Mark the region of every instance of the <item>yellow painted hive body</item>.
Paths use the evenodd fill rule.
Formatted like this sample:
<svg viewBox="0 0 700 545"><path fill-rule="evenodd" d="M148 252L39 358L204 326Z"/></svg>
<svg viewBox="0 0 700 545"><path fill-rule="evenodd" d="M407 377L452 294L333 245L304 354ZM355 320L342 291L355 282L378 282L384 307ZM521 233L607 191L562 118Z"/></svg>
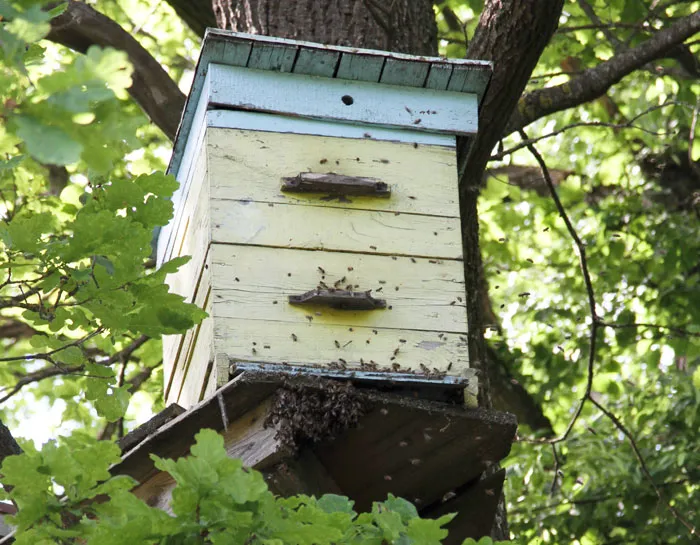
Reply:
<svg viewBox="0 0 700 545"><path fill-rule="evenodd" d="M167 280L173 290L205 309L211 317L185 335L164 338L166 400L188 407L214 392L228 371L214 362L223 355L234 361L300 365L344 369L409 372L431 376L464 376L469 374L464 281L454 146L392 141L209 127L191 173L183 205L172 225L166 258L192 254L192 260ZM282 179L308 172L375 178L390 186L391 197L363 196L330 199L328 195L281 192ZM318 287L362 292L370 290L373 297L386 299L386 308L371 310L338 310L321 306L299 306L288 303L288 296L302 294Z"/></svg>

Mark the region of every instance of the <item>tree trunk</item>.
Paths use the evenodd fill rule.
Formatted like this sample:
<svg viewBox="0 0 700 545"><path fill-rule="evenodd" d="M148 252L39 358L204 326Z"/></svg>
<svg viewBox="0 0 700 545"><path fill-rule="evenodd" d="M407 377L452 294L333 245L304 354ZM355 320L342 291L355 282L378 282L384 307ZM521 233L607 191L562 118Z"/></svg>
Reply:
<svg viewBox="0 0 700 545"><path fill-rule="evenodd" d="M375 49L424 55L437 55L437 29L431 0L394 0L390 3L383 0L300 0L290 1L268 0L213 0L213 8L218 26L222 29L337 45Z"/></svg>

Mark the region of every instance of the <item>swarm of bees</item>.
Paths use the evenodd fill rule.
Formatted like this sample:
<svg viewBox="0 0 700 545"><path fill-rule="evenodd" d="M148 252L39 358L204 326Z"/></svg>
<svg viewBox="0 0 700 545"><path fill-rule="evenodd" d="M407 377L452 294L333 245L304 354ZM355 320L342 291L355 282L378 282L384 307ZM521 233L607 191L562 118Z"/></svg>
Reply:
<svg viewBox="0 0 700 545"><path fill-rule="evenodd" d="M356 424L365 411L359 395L350 383L343 383L326 379L317 378L303 383L287 380L276 393L270 410L265 421L265 427L277 427L276 439L293 452L305 444L318 442L336 436Z"/></svg>

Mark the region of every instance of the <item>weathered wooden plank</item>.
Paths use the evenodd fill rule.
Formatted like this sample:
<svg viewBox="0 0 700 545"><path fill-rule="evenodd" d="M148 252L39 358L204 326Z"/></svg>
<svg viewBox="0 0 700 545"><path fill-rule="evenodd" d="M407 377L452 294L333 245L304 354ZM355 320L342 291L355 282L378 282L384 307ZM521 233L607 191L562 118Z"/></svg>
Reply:
<svg viewBox="0 0 700 545"><path fill-rule="evenodd" d="M185 333L180 335L169 335L163 337L164 385L164 394L167 402L177 402L184 375L183 363L193 348L193 341L199 330L199 326L189 330ZM187 300L204 309L208 304L211 287L211 257L208 250L207 254L200 268L199 277L194 283L194 294Z"/></svg>
<svg viewBox="0 0 700 545"><path fill-rule="evenodd" d="M173 491L176 486L175 479L169 474L165 472L158 472L133 489L132 493L150 506L161 510L173 516L174 514L170 506Z"/></svg>
<svg viewBox="0 0 700 545"><path fill-rule="evenodd" d="M481 104L483 97L488 90L489 83L491 78L491 73L483 70L469 70L462 89L462 92L468 92L476 94L479 104Z"/></svg>
<svg viewBox="0 0 700 545"><path fill-rule="evenodd" d="M219 400L215 395L206 399L179 416L164 425L123 456L122 461L110 469L113 475L120 474L129 475L143 483L158 472L153 465L151 454L176 459L188 453L197 432L205 427L220 431L224 429ZM232 422L245 415L268 398L280 385L280 379L273 380L268 377L263 381L258 377L250 377L241 374L216 392L222 395L224 408L228 421Z"/></svg>
<svg viewBox="0 0 700 545"><path fill-rule="evenodd" d="M297 52L297 48L274 44L262 43L254 43L248 62L248 68L284 72L291 72L293 67Z"/></svg>
<svg viewBox="0 0 700 545"><path fill-rule="evenodd" d="M267 400L230 424L223 433L225 447L229 457L241 459L246 466L254 467L259 470L266 468L278 463L286 456L291 454L276 436L278 431L276 427L265 427L265 420L271 405L271 400Z"/></svg>
<svg viewBox="0 0 700 545"><path fill-rule="evenodd" d="M191 256L190 261L181 267L177 272L166 277L166 282L169 286L171 291L185 297L186 300L191 301L199 278L211 238L210 217L210 198L209 183L205 178L197 183L199 190L197 194L192 194L183 211L182 218L177 230L174 234L172 253L168 258L184 256Z"/></svg>
<svg viewBox="0 0 700 545"><path fill-rule="evenodd" d="M225 64L236 66L246 66L248 63L252 48L252 43L240 41L226 41L224 44L224 49L220 60Z"/></svg>
<svg viewBox="0 0 700 545"><path fill-rule="evenodd" d="M161 426L185 412L184 408L174 403L167 406L167 407L147 421L121 438L117 443L124 453L137 445L149 435L157 431Z"/></svg>
<svg viewBox="0 0 700 545"><path fill-rule="evenodd" d="M274 44L302 48L311 51L336 51L342 53L348 53L412 61L418 63L434 63L439 62L452 65L472 67L476 69L490 70L492 65L491 61L469 59L422 56L379 50L367 49L334 45L328 45L305 41L258 35L239 33L221 29L209 28L206 33L205 48L211 43L217 41L237 41ZM216 63L216 58L211 60Z"/></svg>
<svg viewBox="0 0 700 545"><path fill-rule="evenodd" d="M276 203L309 204L334 208L381 210L453 217L459 217L456 157L453 147L417 146L408 143L382 142L308 135L292 135L269 132L218 129L208 129L208 166L213 199L253 200ZM390 186L392 194L390 200L371 197L351 197L347 199L323 200L326 194L294 194L281 192L282 178L309 172L332 172L339 175L377 178Z"/></svg>
<svg viewBox="0 0 700 545"><path fill-rule="evenodd" d="M317 324L315 319L306 323L266 322L248 319L216 317L214 339L216 353L226 353L230 358L265 363L284 363L321 367L334 366L344 366L350 369L374 368L388 370L422 372L421 364L432 373L435 370L453 375L465 374L469 367L467 346L464 335L444 333Z"/></svg>
<svg viewBox="0 0 700 545"><path fill-rule="evenodd" d="M378 82L381 75L384 64L384 58L378 56L362 55L347 52L341 54L341 58L336 77L342 79L362 81Z"/></svg>
<svg viewBox="0 0 700 545"><path fill-rule="evenodd" d="M212 240L216 243L256 245L283 248L318 250L330 250L401 256L420 256L438 259L462 259L460 224L458 218L451 218L359 210L352 210L313 206L304 206L243 201L216 200L212 202Z"/></svg>
<svg viewBox="0 0 700 545"><path fill-rule="evenodd" d="M157 260L158 266L172 256L178 237L186 227L195 209L198 201L192 197L199 194L202 184L207 176L207 156L205 142L206 127L202 126L197 129L196 134L192 134L185 151L180 168L177 172L168 171L171 174L175 174L180 185L173 196L174 215L170 222L159 232L157 248ZM198 123L205 123L207 112L198 110L194 120Z"/></svg>
<svg viewBox="0 0 700 545"><path fill-rule="evenodd" d="M343 435L314 449L318 457L343 492L355 500L357 509L368 509L373 501L385 499L389 492L414 502L420 508L440 501L446 493L477 478L489 465L503 458L508 454L516 428L515 418L505 413L459 407L402 398L392 403L382 402L361 419L357 427L346 431Z"/></svg>
<svg viewBox="0 0 700 545"><path fill-rule="evenodd" d="M467 326L464 293L463 265L460 261L401 258L332 252L290 250L261 247L213 244L212 249L212 284L214 288L214 316L220 317L302 324L307 324L309 315L313 316L313 325L333 325L425 330L466 334ZM387 308L376 310L340 310L321 305L290 305L287 296L301 294L317 287L321 282L331 288L344 289L351 285L354 291L372 291L374 297L386 300Z"/></svg>
<svg viewBox="0 0 700 545"><path fill-rule="evenodd" d="M270 405L270 400L263 402L229 424L223 432L224 446L230 458L239 458L245 466L252 467L262 470L280 462L289 453L275 437L276 430L272 428L264 428L264 420ZM168 474L160 471L138 486L132 492L150 505L171 513L170 504L172 493L176 485L175 480ZM176 458L187 453L183 449L182 454L173 456Z"/></svg>
<svg viewBox="0 0 700 545"><path fill-rule="evenodd" d="M212 128L231 129L241 129L266 132L302 134L380 141L407 142L415 147L419 145L455 147L455 137L450 135L414 131L396 128L388 128L343 122L290 117L287 116L234 110L210 110L207 114L207 126Z"/></svg>
<svg viewBox="0 0 700 545"><path fill-rule="evenodd" d="M441 542L445 545L460 545L467 538L479 539L490 534L493 524L506 473L504 468L481 480L462 490L447 495L452 498L421 512L421 516L425 518L438 518L443 515L453 513L458 514L446 527L449 531L448 537Z"/></svg>
<svg viewBox="0 0 700 545"><path fill-rule="evenodd" d="M301 48L298 53L293 69L294 74L328 77L329 78L333 76L340 57L340 52L329 50L318 50L312 51L306 48Z"/></svg>
<svg viewBox="0 0 700 545"><path fill-rule="evenodd" d="M451 134L470 135L476 133L478 107L476 95L472 94L393 85L390 93L384 84L336 79L326 79L321 86L316 78L301 75L295 72L301 58L301 51L293 74L252 70L239 67L211 64L209 68L210 86L210 105L253 111L271 112L304 117L350 121L375 125L404 127L414 130L439 132ZM312 64L306 69L312 72Z"/></svg>
<svg viewBox="0 0 700 545"><path fill-rule="evenodd" d="M428 76L424 87L437 90L446 90L449 81L452 74L452 66L444 63L431 63Z"/></svg>
<svg viewBox="0 0 700 545"><path fill-rule="evenodd" d="M413 85L422 88L427 77L430 66L428 63L418 63L406 60L402 60L386 58L380 81L383 84L396 85Z"/></svg>
<svg viewBox="0 0 700 545"><path fill-rule="evenodd" d="M210 317L197 326L190 353L185 361L178 362L179 366L184 366L183 377L177 402L182 406L188 408L196 404L202 399L206 386L207 375L214 358L213 345L214 318ZM205 309L211 314L210 299Z"/></svg>
<svg viewBox="0 0 700 545"><path fill-rule="evenodd" d="M313 495L319 497L324 494L343 494L340 489L314 454L310 450L306 449L295 457L286 459L272 468L267 469L263 473L270 489L273 493L285 497L297 494Z"/></svg>

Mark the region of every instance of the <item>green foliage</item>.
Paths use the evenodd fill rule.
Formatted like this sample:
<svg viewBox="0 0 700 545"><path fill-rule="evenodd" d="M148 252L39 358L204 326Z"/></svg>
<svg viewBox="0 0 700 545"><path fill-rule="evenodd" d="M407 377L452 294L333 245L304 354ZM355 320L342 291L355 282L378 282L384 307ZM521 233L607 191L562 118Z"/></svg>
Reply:
<svg viewBox="0 0 700 545"><path fill-rule="evenodd" d="M62 9L43 11L44 2L2 0L0 12L5 22L0 29L0 245L0 304L3 324L19 324L33 332L6 345L6 361L0 372L0 397L3 402L16 392L17 376L57 377L54 389L48 381L33 388L36 398L62 399L65 419L95 425L90 406L109 422L123 417L132 398L129 378L160 366L159 350L132 350L129 346L141 346L145 337L157 339L162 335L183 332L202 320L206 313L168 290L165 277L186 262L186 258L176 259L154 271L151 264L153 230L166 224L172 216L172 196L178 183L156 170L163 167L159 161L133 175L125 158L143 145L136 132L148 122L128 98L132 70L125 53L91 46L85 55L72 55L38 41L49 31L48 20ZM124 352L129 352L130 368L117 373Z"/></svg>
<svg viewBox="0 0 700 545"><path fill-rule="evenodd" d="M182 332L203 319L203 312L168 290L165 277L187 261L181 257L155 270L151 261L152 230L169 222L175 181L161 173L171 145L128 97L132 69L121 51L92 47L81 56L42 40L62 5L45 12L46 1L0 0L0 328L3 332L0 395L3 421L22 433L32 426L16 425L27 415L53 416L75 433L37 449L25 441L25 455L7 459L1 470L19 508L19 544L65 543L80 538L89 543L252 543L249 538L271 545L286 543L439 543L448 519L422 520L410 503L391 496L368 513L356 514L351 501L341 496L274 498L259 475L224 456L219 437L204 431L188 460L156 460L178 483L170 515L150 507L130 494L131 480L109 478L108 466L119 458L115 445L90 439L127 414L127 428L137 409L159 411L162 402L161 335ZM700 339L700 226L697 221L697 178L689 177L688 157L700 159L700 137L690 142L692 111L700 86L676 49L669 56L630 74L598 100L546 117L526 128L531 138L552 135L535 143L557 176L558 193L586 249L600 320L617 327L602 326L594 359L593 395L630 430L655 482L676 511L696 520L699 502ZM541 408L557 433L565 429L586 385L590 321L586 290L570 238L547 192L519 187L515 176L497 175L487 181L480 199L481 241L494 319L487 334L495 354ZM516 442L507 461L506 493L511 529L522 544L575 545L688 543L688 533L659 502L625 436L589 402L568 439L555 447ZM559 84L700 9L700 2L653 2L649 0L586 0L602 21L593 25L579 0L567 0L559 29L542 56L527 89ZM154 0L95 1L91 4L133 34L185 88L198 41L167 6ZM442 54L461 58L476 28L484 0L444 0L436 8ZM516 167L535 164L523 149L489 166ZM697 58L699 45L690 41L689 56ZM512 137L503 140L505 150L519 143ZM522 425L520 436L541 434ZM489 537L463 545L491 545Z"/></svg>
<svg viewBox="0 0 700 545"><path fill-rule="evenodd" d="M700 224L697 220L697 176L687 162L692 113L700 88L695 77L688 77L676 58L671 56L632 73L600 99L547 117L526 128L529 138L540 138L559 130L565 131L535 143L554 175L558 193L586 249L600 320L617 327L601 327L594 360L593 396L623 422L634 436L655 482L676 511L696 524L700 502L699 437L700 309ZM488 179L480 200L481 244L490 298L498 321L486 332L495 353L542 409L557 434L565 430L586 386L591 317L586 289L571 239L544 184L537 190L521 188L517 177L497 174ZM511 531L526 544L690 543L688 531L669 513L643 473L627 438L588 402L568 441L556 445L557 462L551 446L516 443L507 462L506 493ZM595 28L577 0L566 2L560 28L541 57L528 89L564 83L570 75L595 65L615 54L615 49L638 45L656 30L700 9L700 2L662 3L658 10L645 0L609 2L587 0L604 26ZM505 155L502 164L491 163L494 168L535 165L526 149ZM443 2L463 14L473 36L469 2ZM620 127L590 126L565 127L579 123L612 123ZM519 143L519 137L504 139L505 151ZM521 437L537 435L521 422ZM439 30L452 39L460 37L442 25ZM698 57L697 39L688 50ZM611 44L609 33L617 37L619 44ZM636 128L624 128L631 119Z"/></svg>
<svg viewBox="0 0 700 545"><path fill-rule="evenodd" d="M16 545L63 542L79 536L86 545L176 544L249 545L260 544L277 545L356 544L437 545L448 535L444 527L454 516L446 515L434 520L420 518L414 505L391 495L383 502L374 503L370 512L358 514L348 498L331 494L318 498L302 495L286 498L275 497L269 490L261 474L242 466L241 461L227 457L222 437L212 430L203 430L198 433L190 456L176 461L153 457L158 468L169 473L177 483L172 496L172 516L159 509L150 507L129 492L132 482L130 478L109 476L108 466L119 459L119 450L114 444L85 438L68 440L59 445L50 442L40 453L31 447L24 454L7 458L2 467L6 482L16 487L9 495L19 506L19 513L11 522L17 526ZM493 540L483 537L477 545L493 545ZM54 493L56 486L62 487L66 493L60 496ZM466 540L463 545L476 545L475 540ZM100 494L100 502L92 501Z"/></svg>

